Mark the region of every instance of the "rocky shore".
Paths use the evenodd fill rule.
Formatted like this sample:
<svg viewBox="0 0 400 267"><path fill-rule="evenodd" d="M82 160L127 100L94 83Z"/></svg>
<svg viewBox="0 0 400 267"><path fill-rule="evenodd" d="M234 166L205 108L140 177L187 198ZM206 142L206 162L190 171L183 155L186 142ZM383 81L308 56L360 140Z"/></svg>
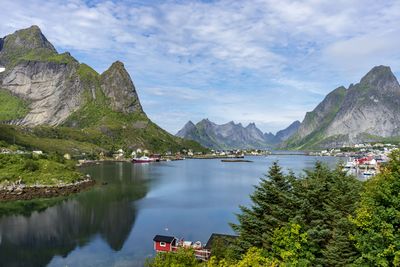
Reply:
<svg viewBox="0 0 400 267"><path fill-rule="evenodd" d="M52 197L65 196L82 191L89 188L95 184L95 181L89 178L85 178L85 179L74 183L50 186L42 185L27 186L22 184L15 184L7 186L0 188L0 201L30 200L38 198L48 198Z"/></svg>

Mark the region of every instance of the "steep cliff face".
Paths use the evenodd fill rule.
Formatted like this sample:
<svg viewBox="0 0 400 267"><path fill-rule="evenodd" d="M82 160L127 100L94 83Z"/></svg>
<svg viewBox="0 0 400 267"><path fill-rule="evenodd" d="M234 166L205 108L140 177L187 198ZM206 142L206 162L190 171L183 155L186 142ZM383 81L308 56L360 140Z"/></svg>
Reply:
<svg viewBox="0 0 400 267"><path fill-rule="evenodd" d="M81 97L83 90L77 72L79 64L76 60L67 53L62 54L58 54L53 45L46 39L37 26L33 26L27 29L20 30L3 38L4 42L3 46L0 52L0 62L4 65L6 69L0 76L0 87L9 91L13 94L27 101L29 112L26 116L14 122L16 124L30 126L45 124L54 126L61 123L73 112L78 109L81 103Z"/></svg>
<svg viewBox="0 0 400 267"><path fill-rule="evenodd" d="M326 136L343 135L347 135L350 143L362 141L359 137L360 134L367 134L384 137L400 136L400 87L398 81L391 71L389 67L379 66L374 68L363 77L359 83L349 88L347 95L339 111L332 122L326 130Z"/></svg>
<svg viewBox="0 0 400 267"><path fill-rule="evenodd" d="M0 87L8 90L28 102L29 113L15 124L34 126L44 124L53 125L57 125L63 122L73 112L78 109L81 103L81 97L83 89L76 71L78 63L70 64L60 64L52 62L28 61L20 63L10 70L6 71L0 85Z"/></svg>
<svg viewBox="0 0 400 267"><path fill-rule="evenodd" d="M376 66L364 76L358 84L352 85L347 89L340 87L331 92L313 111L307 113L297 132L285 144L286 146L299 149L307 148L330 147L355 144L361 142L379 140L382 138L400 136L400 86L396 78L391 71L389 67L383 66Z"/></svg>
<svg viewBox="0 0 400 267"><path fill-rule="evenodd" d="M126 70L122 62L117 61L112 64L110 68L101 75L101 87L106 96L111 99L112 110L125 113L139 112L143 112L135 87L131 79L129 74Z"/></svg>

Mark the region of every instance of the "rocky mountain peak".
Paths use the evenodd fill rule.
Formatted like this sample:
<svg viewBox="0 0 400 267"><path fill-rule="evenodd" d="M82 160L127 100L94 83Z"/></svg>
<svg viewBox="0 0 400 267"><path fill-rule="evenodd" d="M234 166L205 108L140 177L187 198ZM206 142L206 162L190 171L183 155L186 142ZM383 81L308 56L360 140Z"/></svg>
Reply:
<svg viewBox="0 0 400 267"><path fill-rule="evenodd" d="M213 123L207 118L205 119L203 119L196 124L203 125L210 125Z"/></svg>
<svg viewBox="0 0 400 267"><path fill-rule="evenodd" d="M126 113L139 112L143 112L135 87L133 83L129 74L125 68L124 64L119 61L115 61L101 76L101 86L103 91L107 97L111 99L111 107L116 111Z"/></svg>
<svg viewBox="0 0 400 267"><path fill-rule="evenodd" d="M252 129L256 128L257 128L254 122L250 123L245 127L249 129L254 128Z"/></svg>
<svg viewBox="0 0 400 267"><path fill-rule="evenodd" d="M185 125L185 127L188 127L195 126L195 125L190 119Z"/></svg>
<svg viewBox="0 0 400 267"><path fill-rule="evenodd" d="M28 28L19 30L11 34L4 37L0 43L0 63L3 63L5 65L17 57L26 54L33 50L37 52L45 53L56 54L57 52L53 45L49 42L42 32L38 26L35 25Z"/></svg>
<svg viewBox="0 0 400 267"><path fill-rule="evenodd" d="M184 126L182 129L177 132L176 136L184 138L187 135L196 130L196 126L192 121L188 121Z"/></svg>
<svg viewBox="0 0 400 267"><path fill-rule="evenodd" d="M385 89L394 85L398 84L398 82L396 78L392 72L390 67L380 65L382 66L376 66L374 67L361 79L360 84L363 85L367 85L375 87L383 88Z"/></svg>

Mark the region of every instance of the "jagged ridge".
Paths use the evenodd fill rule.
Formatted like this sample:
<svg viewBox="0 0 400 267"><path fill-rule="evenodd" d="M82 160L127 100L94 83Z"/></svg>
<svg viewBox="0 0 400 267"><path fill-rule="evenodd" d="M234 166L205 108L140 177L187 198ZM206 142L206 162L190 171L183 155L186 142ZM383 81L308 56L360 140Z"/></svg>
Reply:
<svg viewBox="0 0 400 267"><path fill-rule="evenodd" d="M236 124L232 121L226 124L218 125L207 119L203 119L195 125L190 120L176 135L183 138L196 141L206 147L214 149L264 149L271 148L292 135L296 131L299 124L299 121L293 123L287 128L278 132L276 136L271 133L264 133L256 127L255 123L250 123L244 128L241 123Z"/></svg>

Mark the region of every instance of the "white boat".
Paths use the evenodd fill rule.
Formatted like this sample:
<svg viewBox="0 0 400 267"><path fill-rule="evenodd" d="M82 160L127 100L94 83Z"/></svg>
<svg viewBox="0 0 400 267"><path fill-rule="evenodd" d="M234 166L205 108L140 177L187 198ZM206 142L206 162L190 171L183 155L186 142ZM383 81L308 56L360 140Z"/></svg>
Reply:
<svg viewBox="0 0 400 267"><path fill-rule="evenodd" d="M146 156L143 156L139 158L134 158L132 159L132 163L147 163L154 162L157 160L154 158L150 158Z"/></svg>

